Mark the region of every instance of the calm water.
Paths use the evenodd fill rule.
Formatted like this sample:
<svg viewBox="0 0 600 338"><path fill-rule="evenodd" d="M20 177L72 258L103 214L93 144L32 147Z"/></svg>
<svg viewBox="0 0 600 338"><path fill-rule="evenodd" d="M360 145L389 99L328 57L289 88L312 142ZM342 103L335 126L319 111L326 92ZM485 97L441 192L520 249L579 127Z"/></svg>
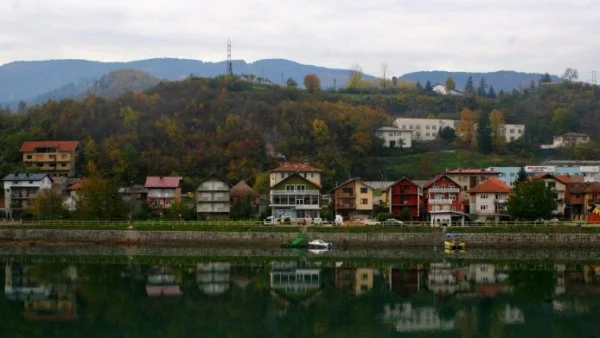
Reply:
<svg viewBox="0 0 600 338"><path fill-rule="evenodd" d="M234 258L190 261L190 257L168 261L158 258L120 260L109 257L92 257L80 259L57 257L3 256L4 293L0 298L0 337L394 337L401 336L456 337L600 337L600 264L556 264L550 261L498 263L449 259L427 262L328 259L317 256L246 260L243 264Z"/></svg>

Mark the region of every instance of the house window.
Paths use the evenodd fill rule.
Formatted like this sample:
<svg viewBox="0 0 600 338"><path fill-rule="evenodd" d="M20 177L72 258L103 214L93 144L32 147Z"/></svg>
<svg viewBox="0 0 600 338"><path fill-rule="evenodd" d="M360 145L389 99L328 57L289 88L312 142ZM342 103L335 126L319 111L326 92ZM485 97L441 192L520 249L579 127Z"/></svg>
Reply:
<svg viewBox="0 0 600 338"><path fill-rule="evenodd" d="M368 274L362 274L361 277L362 280L367 280L368 278Z"/></svg>
<svg viewBox="0 0 600 338"><path fill-rule="evenodd" d="M487 205L481 205L480 208L480 210L487 210Z"/></svg>
<svg viewBox="0 0 600 338"><path fill-rule="evenodd" d="M293 191L295 190L295 186L293 185L286 185L285 188L286 191Z"/></svg>
<svg viewBox="0 0 600 338"><path fill-rule="evenodd" d="M416 133L417 137L420 137L420 132L418 132Z"/></svg>
<svg viewBox="0 0 600 338"><path fill-rule="evenodd" d="M368 203L368 199L361 199L361 204L363 205L367 205Z"/></svg>
<svg viewBox="0 0 600 338"><path fill-rule="evenodd" d="M467 186L465 186L467 185L463 186L463 190L466 191L467 191Z"/></svg>
<svg viewBox="0 0 600 338"><path fill-rule="evenodd" d="M342 188L342 193L347 194L353 194L353 189L351 188Z"/></svg>
<svg viewBox="0 0 600 338"><path fill-rule="evenodd" d="M281 175L281 179L285 178L285 174L283 173L279 174Z"/></svg>
<svg viewBox="0 0 600 338"><path fill-rule="evenodd" d="M429 132L427 132L426 135L428 138L430 136Z"/></svg>
<svg viewBox="0 0 600 338"><path fill-rule="evenodd" d="M304 205L304 199L302 198L297 198L296 201L296 205Z"/></svg>
<svg viewBox="0 0 600 338"><path fill-rule="evenodd" d="M486 194L481 194L480 197L482 199L487 199L488 197L488 195Z"/></svg>
<svg viewBox="0 0 600 338"><path fill-rule="evenodd" d="M420 125L416 125L416 129L418 130L422 129L420 127Z"/></svg>
<svg viewBox="0 0 600 338"><path fill-rule="evenodd" d="M368 193L368 188L364 187L361 187L360 192L361 194L365 194Z"/></svg>
<svg viewBox="0 0 600 338"><path fill-rule="evenodd" d="M429 130L430 128L430 126L428 125L426 125L426 129Z"/></svg>
<svg viewBox="0 0 600 338"><path fill-rule="evenodd" d="M295 191L305 191L306 189L305 190L305 185L296 185L295 189L297 190Z"/></svg>
<svg viewBox="0 0 600 338"><path fill-rule="evenodd" d="M31 158L32 160L32 155L27 155L26 158L30 160Z"/></svg>
<svg viewBox="0 0 600 338"><path fill-rule="evenodd" d="M514 134L515 130L514 129L510 129L510 133L513 134Z"/></svg>
<svg viewBox="0 0 600 338"><path fill-rule="evenodd" d="M432 126L432 130L436 130L437 128L437 126Z"/></svg>
<svg viewBox="0 0 600 338"><path fill-rule="evenodd" d="M550 188L554 188L552 189L556 188L556 182L547 182L547 186Z"/></svg>

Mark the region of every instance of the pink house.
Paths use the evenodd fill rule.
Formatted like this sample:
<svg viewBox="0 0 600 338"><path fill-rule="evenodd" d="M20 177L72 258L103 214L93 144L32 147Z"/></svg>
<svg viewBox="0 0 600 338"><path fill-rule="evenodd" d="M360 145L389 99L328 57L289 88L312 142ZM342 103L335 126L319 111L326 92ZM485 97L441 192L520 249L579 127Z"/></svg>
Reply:
<svg viewBox="0 0 600 338"><path fill-rule="evenodd" d="M147 176L145 184L145 188L148 190L147 201L150 208L161 211L169 208L173 202L181 200L182 177L160 176Z"/></svg>

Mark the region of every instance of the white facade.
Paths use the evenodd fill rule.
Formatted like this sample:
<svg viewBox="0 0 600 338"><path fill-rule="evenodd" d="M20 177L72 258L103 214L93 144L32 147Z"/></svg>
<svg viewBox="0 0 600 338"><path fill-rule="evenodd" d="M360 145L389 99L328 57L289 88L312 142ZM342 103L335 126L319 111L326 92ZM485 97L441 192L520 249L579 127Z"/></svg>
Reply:
<svg viewBox="0 0 600 338"><path fill-rule="evenodd" d="M556 136L553 139L553 143L550 145L541 145L541 149L550 149L563 148L586 144L591 141L589 135L580 133L567 133L562 135Z"/></svg>
<svg viewBox="0 0 600 338"><path fill-rule="evenodd" d="M455 130L458 126L459 120L441 119L406 118L397 118L394 122L395 126L402 130L410 130L413 132L412 139L416 141L432 141L436 139L440 130L446 127L449 127ZM525 125L521 124L505 124L504 127L505 140L510 143L523 137L525 130Z"/></svg>
<svg viewBox="0 0 600 338"><path fill-rule="evenodd" d="M403 130L398 128L392 127L382 127L377 130L375 135L379 138L384 140L384 147L395 147L408 148L412 147L412 131L408 130Z"/></svg>
<svg viewBox="0 0 600 338"><path fill-rule="evenodd" d="M391 305L389 304L384 307L383 319L384 323L392 324L397 332L411 332L453 330L455 327L455 320L450 318L450 320L441 318L437 309L431 306L419 307L413 307L411 303L407 302L397 303Z"/></svg>
<svg viewBox="0 0 600 338"><path fill-rule="evenodd" d="M196 190L196 210L198 215L202 215L208 219L216 217L217 218L224 218L230 211L230 192L228 184L220 179L215 175L210 175L205 181L200 184Z"/></svg>
<svg viewBox="0 0 600 338"><path fill-rule="evenodd" d="M565 197L566 185L553 177L554 176L547 176L539 179L544 182L546 186L552 188L556 192L557 196L557 208L553 212L553 214L558 215L564 215L566 204Z"/></svg>
<svg viewBox="0 0 600 338"><path fill-rule="evenodd" d="M432 87L433 92L434 92L441 95L463 96L463 93L459 91L455 90L448 89L445 85L441 84L438 83Z"/></svg>
<svg viewBox="0 0 600 338"><path fill-rule="evenodd" d="M505 124L504 127L505 138L506 142L511 142L519 139L524 135L525 131L525 125L521 124Z"/></svg>
<svg viewBox="0 0 600 338"><path fill-rule="evenodd" d="M480 216L478 217L484 218L488 216L493 216L499 214L504 213L503 207L507 205L506 204L508 199L508 193L502 193L483 192L479 193L471 193L469 197L470 214Z"/></svg>
<svg viewBox="0 0 600 338"><path fill-rule="evenodd" d="M12 218L14 212L19 211L26 210L29 206L31 202L37 195L40 190L52 190L52 181L47 174L35 174L19 173L17 174L10 174L3 179L5 206L4 204L5 213L7 218Z"/></svg>
<svg viewBox="0 0 600 338"><path fill-rule="evenodd" d="M455 129L456 120L440 119L409 118L398 118L394 121L394 125L399 129L412 131L412 139L416 141L431 141L436 140L439 132L442 128L448 127Z"/></svg>

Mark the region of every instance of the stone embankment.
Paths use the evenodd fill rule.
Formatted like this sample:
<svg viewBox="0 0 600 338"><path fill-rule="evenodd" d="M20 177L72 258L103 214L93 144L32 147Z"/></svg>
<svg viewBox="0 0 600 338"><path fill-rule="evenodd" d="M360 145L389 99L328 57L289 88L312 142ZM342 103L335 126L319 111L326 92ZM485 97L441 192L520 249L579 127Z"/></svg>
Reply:
<svg viewBox="0 0 600 338"><path fill-rule="evenodd" d="M88 230L37 229L0 229L0 240L7 241L35 241L58 242L95 243L118 243L123 244L146 243L191 243L248 245L265 246L279 245L290 241L297 235L293 233L273 232L229 232L183 231ZM600 243L600 233L555 233L551 234L535 233L465 233L463 237L469 248L539 247L547 248L564 247L597 247ZM408 246L440 246L443 241L443 233L439 232L431 233L351 233L347 232L313 233L309 232L306 237L313 238L319 238L332 243L339 247L359 246L363 247Z"/></svg>

